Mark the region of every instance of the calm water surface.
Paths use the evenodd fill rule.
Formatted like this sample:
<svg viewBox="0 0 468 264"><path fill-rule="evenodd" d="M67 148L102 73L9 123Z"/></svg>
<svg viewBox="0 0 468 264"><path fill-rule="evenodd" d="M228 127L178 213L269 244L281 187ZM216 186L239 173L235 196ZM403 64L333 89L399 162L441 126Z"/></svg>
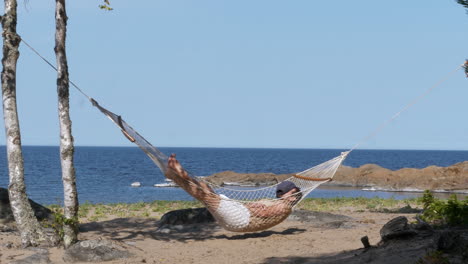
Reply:
<svg viewBox="0 0 468 264"><path fill-rule="evenodd" d="M80 202L103 203L134 202L160 200L193 200L190 196L179 188L155 188L152 184L164 182L164 178L160 171L142 151L135 147L76 147L75 156L75 162L79 195ZM160 148L165 154L177 153L178 158L187 169L195 175L204 176L227 170L255 173L264 172L272 172L277 174L301 171L339 155L344 150L316 149L245 149L223 148ZM24 155L27 191L31 199L44 204L60 203L63 199L59 153L59 147L38 147L27 146L23 148ZM344 165L356 167L369 163L373 163L393 170L406 167L413 168L422 168L430 165L447 166L460 162L468 160L468 151L365 150L354 150L345 161ZM370 192L352 188L321 188L311 193L309 197L377 197L401 199L420 196L418 193L384 192ZM5 146L0 146L0 187L6 188L8 184L8 175ZM130 187L131 182L142 182L142 187L136 188Z"/></svg>

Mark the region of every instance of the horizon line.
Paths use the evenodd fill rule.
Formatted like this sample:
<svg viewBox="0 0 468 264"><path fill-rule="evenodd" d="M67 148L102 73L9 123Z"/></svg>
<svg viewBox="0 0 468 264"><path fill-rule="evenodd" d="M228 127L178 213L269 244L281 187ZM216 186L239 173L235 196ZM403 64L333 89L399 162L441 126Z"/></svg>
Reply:
<svg viewBox="0 0 468 264"><path fill-rule="evenodd" d="M273 149L296 150L336 150L347 151L351 148L342 148L332 147L328 148L320 147L313 148L301 147L236 147L230 146L222 147L200 146L159 146L158 148L188 148L211 149ZM464 149L419 149L387 148L363 148L361 149L355 149L352 151L367 150L381 150L404 151L468 151L468 150ZM135 148L133 147L140 148L137 146L129 145L127 146L95 145L76 145L73 147L99 147L122 148ZM61 147L58 145L22 145L22 147ZM0 147L6 147L6 145L0 145Z"/></svg>

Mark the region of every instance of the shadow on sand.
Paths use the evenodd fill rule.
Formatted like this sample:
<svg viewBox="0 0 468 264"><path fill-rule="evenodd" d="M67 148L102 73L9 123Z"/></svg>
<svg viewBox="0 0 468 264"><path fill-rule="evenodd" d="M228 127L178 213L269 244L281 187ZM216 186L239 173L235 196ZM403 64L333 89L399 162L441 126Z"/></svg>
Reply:
<svg viewBox="0 0 468 264"><path fill-rule="evenodd" d="M392 264L399 263L403 264L410 263L468 263L468 255L466 250L468 247L468 242L462 238L468 234L468 230L464 229L460 229L452 230L448 229L446 230L438 230L434 232L431 230L419 230L416 234L409 236L404 236L388 240L382 241L371 247L366 249L362 248L354 250L338 252L339 253L308 257L300 256L276 257L271 257L264 260L263 264L275 264L290 263L301 264L305 263L310 264L339 264L343 263L350 264L373 263L384 264Z"/></svg>
<svg viewBox="0 0 468 264"><path fill-rule="evenodd" d="M118 241L131 240L137 240L147 238L166 241L175 240L182 242L193 240L199 241L201 240L216 239L239 240L255 238L265 238L274 235L292 235L305 232L305 229L293 228L289 228L280 232L269 230L261 232L251 233L245 233L241 234L228 232L227 234L215 234L219 231L223 229L215 223L196 224L188 225L178 225L162 228L158 228L158 221L153 219L131 218L119 218L107 221L86 223L80 226L80 232L84 234L88 233L97 232L102 235Z"/></svg>
<svg viewBox="0 0 468 264"><path fill-rule="evenodd" d="M372 258L364 261L364 263L362 259L356 259L356 256L362 253L363 249L358 250L348 251L337 254L331 255L324 255L316 257L301 257L297 256L283 257L280 258L276 257L267 258L262 264L287 264L285 263L292 264L340 264L347 263L345 264L377 263L381 262L372 262Z"/></svg>

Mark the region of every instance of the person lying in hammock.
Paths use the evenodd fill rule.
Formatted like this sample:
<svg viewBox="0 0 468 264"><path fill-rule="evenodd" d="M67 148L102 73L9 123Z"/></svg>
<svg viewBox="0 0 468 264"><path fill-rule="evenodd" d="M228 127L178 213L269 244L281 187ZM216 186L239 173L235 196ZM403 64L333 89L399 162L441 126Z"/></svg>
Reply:
<svg viewBox="0 0 468 264"><path fill-rule="evenodd" d="M206 182L200 181L190 176L183 168L177 159L175 153L168 158L168 167L166 171L166 177L173 181L196 199L203 203L212 214L221 226L228 230L240 232L250 232L267 229L281 222L288 217L291 212L294 205L301 200L302 194L297 186L293 183L289 181L285 181L277 185L276 192L277 199L269 200L262 200L251 202L243 202L230 199L226 196L217 194Z"/></svg>

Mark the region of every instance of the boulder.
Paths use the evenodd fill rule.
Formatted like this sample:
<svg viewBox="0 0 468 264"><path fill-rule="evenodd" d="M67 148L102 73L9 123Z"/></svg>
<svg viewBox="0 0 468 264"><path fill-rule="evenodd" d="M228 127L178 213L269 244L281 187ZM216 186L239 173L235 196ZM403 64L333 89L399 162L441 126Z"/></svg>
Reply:
<svg viewBox="0 0 468 264"><path fill-rule="evenodd" d="M417 232L412 228L408 225L408 220L406 217L402 216L397 216L399 217L394 218L387 223L381 228L380 233L381 237L383 241L387 241L393 239L405 238L416 234Z"/></svg>
<svg viewBox="0 0 468 264"><path fill-rule="evenodd" d="M10 262L10 264L50 264L52 263L48 256L49 254L48 250L41 248L31 248L29 249L36 252L36 253L32 255L25 258Z"/></svg>
<svg viewBox="0 0 468 264"><path fill-rule="evenodd" d="M434 242L436 246L437 250L444 251L448 251L452 250L458 246L458 245L463 244L462 240L459 233L457 231L453 230L442 230L438 232L437 232L434 238Z"/></svg>
<svg viewBox="0 0 468 264"><path fill-rule="evenodd" d="M100 262L126 258L130 257L131 254L122 247L110 241L106 240L84 240L86 241L81 241L73 245L64 252L63 260L68 263L85 262Z"/></svg>
<svg viewBox="0 0 468 264"><path fill-rule="evenodd" d="M10 205L8 190L4 188L0 188L0 224L6 224L14 221L13 214ZM29 200L32 208L37 218L41 221L45 220L50 222L54 222L53 212L49 209L37 203L30 199Z"/></svg>
<svg viewBox="0 0 468 264"><path fill-rule="evenodd" d="M163 215L158 223L159 226L172 225L184 225L204 223L211 223L215 222L215 220L210 212L205 208L196 208L192 209L184 209L171 211Z"/></svg>

